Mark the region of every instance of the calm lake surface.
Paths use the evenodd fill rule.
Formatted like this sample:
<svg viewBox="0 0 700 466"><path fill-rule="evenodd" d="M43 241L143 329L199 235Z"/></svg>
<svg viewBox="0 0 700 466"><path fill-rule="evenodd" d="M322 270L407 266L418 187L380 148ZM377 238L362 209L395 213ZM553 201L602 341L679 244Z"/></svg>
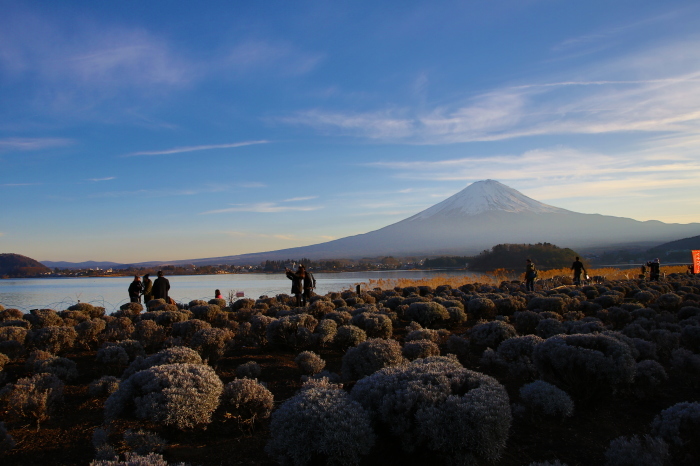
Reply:
<svg viewBox="0 0 700 466"><path fill-rule="evenodd" d="M80 301L103 307L109 314L128 301L127 288L134 277L102 277L94 278L80 277L78 278L12 279L0 280L0 303L6 308L16 308L26 313L31 309L48 308L58 310L63 310ZM290 294L291 282L284 274L221 274L214 275L167 276L171 284L170 296L178 302L188 302L195 299L209 300L213 298L215 289L220 289L225 298L230 291L244 293L246 297L255 299L263 295L273 296L283 293ZM323 295L329 292L353 289L357 283L367 283L371 280L404 278L413 279L430 278L438 276L479 276L463 271L383 271L371 272L314 273L317 283L316 293Z"/></svg>

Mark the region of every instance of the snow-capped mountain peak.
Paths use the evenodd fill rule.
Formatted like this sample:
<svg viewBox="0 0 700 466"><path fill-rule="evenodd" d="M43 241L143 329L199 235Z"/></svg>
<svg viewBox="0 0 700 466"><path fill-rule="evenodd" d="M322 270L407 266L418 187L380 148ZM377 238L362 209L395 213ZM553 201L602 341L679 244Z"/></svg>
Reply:
<svg viewBox="0 0 700 466"><path fill-rule="evenodd" d="M413 216L410 220L427 219L438 214L465 215L475 215L490 211L502 211L514 213L558 213L569 212L564 209L559 208L542 203L524 195L518 191L494 180L484 180L473 183L463 190L441 202Z"/></svg>

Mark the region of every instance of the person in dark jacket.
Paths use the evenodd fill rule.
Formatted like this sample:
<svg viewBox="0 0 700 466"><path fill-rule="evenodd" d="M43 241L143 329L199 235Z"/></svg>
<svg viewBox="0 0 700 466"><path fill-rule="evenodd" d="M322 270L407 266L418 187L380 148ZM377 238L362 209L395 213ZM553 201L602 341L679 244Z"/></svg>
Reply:
<svg viewBox="0 0 700 466"><path fill-rule="evenodd" d="M304 270L301 265L295 272L287 268L285 268L286 277L292 280L292 284L291 293L295 295L297 308L301 306L303 290L303 284L305 276Z"/></svg>
<svg viewBox="0 0 700 466"><path fill-rule="evenodd" d="M163 275L163 271L157 271L158 278L154 281L153 286L153 299L164 299L168 303L170 302L168 294L170 287L169 281Z"/></svg>
<svg viewBox="0 0 700 466"><path fill-rule="evenodd" d="M534 291L534 282L537 275L535 264L528 258L526 261L526 270L525 274L526 284L526 291Z"/></svg>
<svg viewBox="0 0 700 466"><path fill-rule="evenodd" d="M585 267L577 256L571 267L574 272L573 283L574 285L579 286L581 283L581 277L582 273L586 273Z"/></svg>
<svg viewBox="0 0 700 466"><path fill-rule="evenodd" d="M142 288L143 288L142 292L144 299L144 304L147 304L151 300L153 300L153 282L149 279L149 274L144 274L142 281Z"/></svg>
<svg viewBox="0 0 700 466"><path fill-rule="evenodd" d="M647 266L649 267L649 277L650 281L659 281L660 277L660 262L659 258L657 258L653 261L647 262Z"/></svg>
<svg viewBox="0 0 700 466"><path fill-rule="evenodd" d="M142 290L142 284L138 275L135 275L133 280L130 285L128 289L129 296L130 298L130 302L136 303L140 303L140 298Z"/></svg>
<svg viewBox="0 0 700 466"><path fill-rule="evenodd" d="M302 265L303 270L305 275L303 280L303 284L302 305L305 306L308 304L313 294L313 290L316 286L316 281L312 273L309 271Z"/></svg>

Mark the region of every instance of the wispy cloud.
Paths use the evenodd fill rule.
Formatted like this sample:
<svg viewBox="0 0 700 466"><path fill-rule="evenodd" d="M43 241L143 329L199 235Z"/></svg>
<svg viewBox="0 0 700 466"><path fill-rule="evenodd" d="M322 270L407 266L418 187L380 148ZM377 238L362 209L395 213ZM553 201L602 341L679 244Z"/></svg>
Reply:
<svg viewBox="0 0 700 466"><path fill-rule="evenodd" d="M1 184L0 186L7 187L13 187L32 186L37 186L43 184L41 183L7 183L5 184Z"/></svg>
<svg viewBox="0 0 700 466"><path fill-rule="evenodd" d="M28 151L39 150L70 145L74 143L74 140L63 138L5 138L0 140L0 150L15 150Z"/></svg>
<svg viewBox="0 0 700 466"><path fill-rule="evenodd" d="M700 127L700 40L687 40L602 63L576 73L583 79L567 80L550 80L506 86L450 104L415 108L401 107L368 111L360 113L318 109L303 111L283 119L284 123L309 126L324 131L336 132L377 140L415 144L446 144L479 141L495 141L530 136L574 134L637 133L658 133L695 134Z"/></svg>
<svg viewBox="0 0 700 466"><path fill-rule="evenodd" d="M201 151L220 149L234 148L260 144L266 144L270 142L265 140L259 140L255 141L247 141L235 143L196 146L178 147L169 149L152 151L142 151L125 154L124 157L139 156L146 156L165 155Z"/></svg>
<svg viewBox="0 0 700 466"><path fill-rule="evenodd" d="M202 212L199 214L203 215L236 212L274 213L297 211L303 211L301 212L320 210L322 206L283 206L273 202L260 202L262 203L246 204L232 204L232 207Z"/></svg>
<svg viewBox="0 0 700 466"><path fill-rule="evenodd" d="M230 67L238 74L261 70L275 69L277 73L282 73L288 75L302 75L312 71L324 56L317 53L311 53L303 51L289 43L283 43L260 40L248 40L235 45L221 61Z"/></svg>
<svg viewBox="0 0 700 466"><path fill-rule="evenodd" d="M89 181L96 182L107 181L116 179L116 177L112 176L112 177L95 178L91 178L87 180Z"/></svg>
<svg viewBox="0 0 700 466"><path fill-rule="evenodd" d="M316 199L319 197L317 196L309 196L305 197L298 197L286 199L281 202L297 202L309 200Z"/></svg>

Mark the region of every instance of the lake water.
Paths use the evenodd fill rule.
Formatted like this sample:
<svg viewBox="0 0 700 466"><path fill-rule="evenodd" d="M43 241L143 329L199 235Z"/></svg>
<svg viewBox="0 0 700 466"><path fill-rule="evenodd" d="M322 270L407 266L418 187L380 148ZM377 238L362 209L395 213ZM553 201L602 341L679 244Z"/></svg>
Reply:
<svg viewBox="0 0 700 466"><path fill-rule="evenodd" d="M128 301L127 288L134 277L101 277L95 278L78 277L72 278L0 279L0 303L6 308L16 308L26 312L32 309L48 308L58 310L63 310L80 301L103 307L109 314ZM213 298L215 289L220 289L225 298L230 291L243 292L245 296L255 299L263 295L273 296L283 293L290 294L291 282L284 274L221 274L217 275L168 276L171 285L170 296L178 302L188 302L195 299L209 300ZM322 295L332 291L354 290L356 283L368 283L370 279L395 279L402 278L413 279L430 278L438 276L479 276L461 271L383 271L371 272L316 273L317 287L315 292Z"/></svg>

